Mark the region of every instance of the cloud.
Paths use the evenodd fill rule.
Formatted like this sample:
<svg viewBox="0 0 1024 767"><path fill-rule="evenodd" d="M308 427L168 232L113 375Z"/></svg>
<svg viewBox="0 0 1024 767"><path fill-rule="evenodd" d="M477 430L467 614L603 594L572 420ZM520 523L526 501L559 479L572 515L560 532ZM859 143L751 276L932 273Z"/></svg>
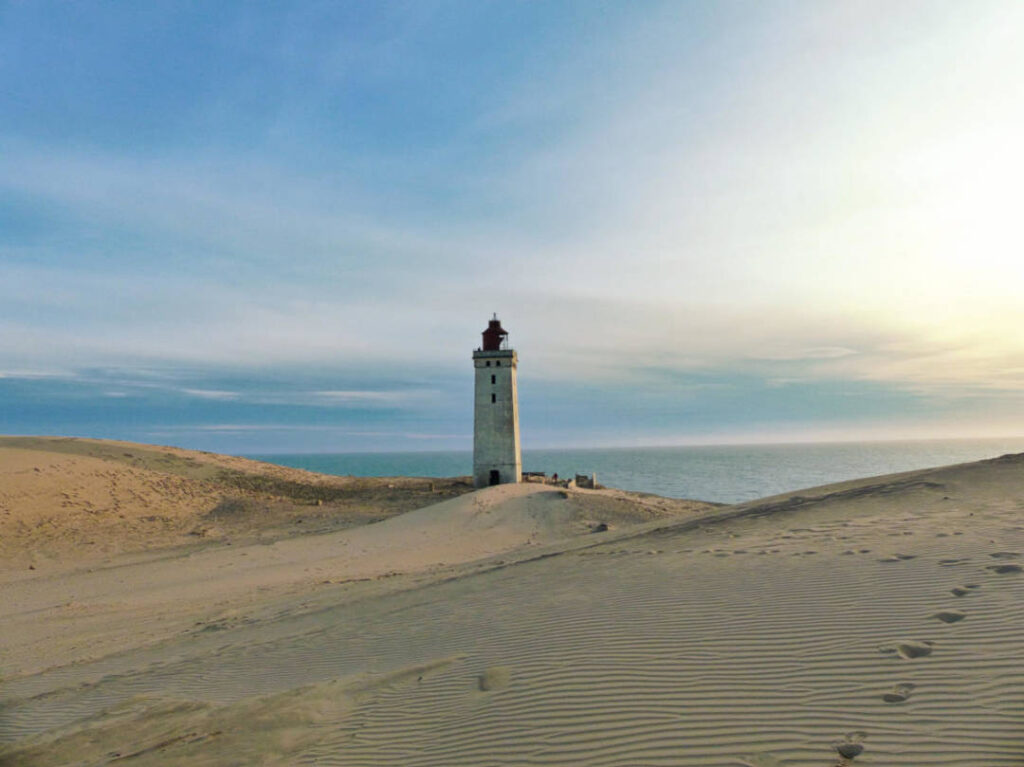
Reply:
<svg viewBox="0 0 1024 767"><path fill-rule="evenodd" d="M248 432L281 431L308 432L314 431L333 432L344 432L345 430L333 425L294 424L254 423L215 423L213 424L183 424L170 427L163 427L161 431L152 433L176 433L184 431L219 432Z"/></svg>
<svg viewBox="0 0 1024 767"><path fill-rule="evenodd" d="M397 390L331 390L308 392L311 397L327 405L359 405L393 407L408 406L416 404L422 405L426 400L437 399L441 392L437 390L413 389Z"/></svg>
<svg viewBox="0 0 1024 767"><path fill-rule="evenodd" d="M77 377L77 374L71 371L61 370L52 370L12 369L7 370L0 370L0 378L9 379L24 379L28 380L39 379L67 379Z"/></svg>
<svg viewBox="0 0 1024 767"><path fill-rule="evenodd" d="M202 399L217 400L229 400L238 399L240 393L231 391L184 388L179 390L185 394Z"/></svg>
<svg viewBox="0 0 1024 767"><path fill-rule="evenodd" d="M248 432L274 432L297 433L317 432L350 437L382 437L392 439L412 439L419 440L442 439L455 439L464 441L467 435L463 433L429 433L398 430L371 431L347 428L333 425L287 424L247 424L185 424L167 427L149 433L156 434L171 434L187 432L241 433Z"/></svg>
<svg viewBox="0 0 1024 767"><path fill-rule="evenodd" d="M753 356L752 359L782 361L836 359L857 354L856 350L843 347L818 347L794 349L777 346L775 348L762 350Z"/></svg>

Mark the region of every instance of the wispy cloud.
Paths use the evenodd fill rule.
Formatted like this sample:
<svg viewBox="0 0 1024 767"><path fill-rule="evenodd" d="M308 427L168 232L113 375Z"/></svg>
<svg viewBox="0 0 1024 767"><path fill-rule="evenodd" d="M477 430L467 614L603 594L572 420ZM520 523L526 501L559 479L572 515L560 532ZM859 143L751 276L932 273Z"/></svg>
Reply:
<svg viewBox="0 0 1024 767"><path fill-rule="evenodd" d="M212 390L185 388L180 390L183 393L193 397L197 397L202 399L219 400L231 400L239 398L239 392L216 390Z"/></svg>
<svg viewBox="0 0 1024 767"><path fill-rule="evenodd" d="M837 359L857 354L856 350L844 347L827 347L793 348L777 344L770 348L764 349L753 355L751 359L782 361Z"/></svg>
<svg viewBox="0 0 1024 767"><path fill-rule="evenodd" d="M438 390L416 389L405 389L401 390L331 390L310 392L312 397L330 404L356 404L379 405L405 405L437 398L442 393Z"/></svg>
<svg viewBox="0 0 1024 767"><path fill-rule="evenodd" d="M78 377L73 371L59 370L53 369L49 370L17 369L10 369L8 370L0 370L0 378L11 379L66 379Z"/></svg>
<svg viewBox="0 0 1024 767"><path fill-rule="evenodd" d="M378 437L391 439L442 440L466 440L466 433L436 433L414 432L399 430L363 430L327 425L261 424L208 424L178 425L151 431L153 435L160 434L168 435L190 432L240 433L249 432L276 432L297 433L316 432L353 437Z"/></svg>

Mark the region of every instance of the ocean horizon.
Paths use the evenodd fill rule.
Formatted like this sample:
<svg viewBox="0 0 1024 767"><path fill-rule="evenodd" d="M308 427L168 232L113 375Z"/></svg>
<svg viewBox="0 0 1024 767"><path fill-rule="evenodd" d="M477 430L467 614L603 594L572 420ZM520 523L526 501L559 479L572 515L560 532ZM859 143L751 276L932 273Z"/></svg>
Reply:
<svg viewBox="0 0 1024 767"><path fill-rule="evenodd" d="M800 489L847 480L992 458L1008 453L1024 452L1024 438L1003 438L687 446L523 449L523 470L571 476L576 473L597 475L598 483L625 490L724 503L736 503ZM361 476L412 476L435 477L468 476L472 469L472 450L456 451L245 454L249 458L326 474Z"/></svg>

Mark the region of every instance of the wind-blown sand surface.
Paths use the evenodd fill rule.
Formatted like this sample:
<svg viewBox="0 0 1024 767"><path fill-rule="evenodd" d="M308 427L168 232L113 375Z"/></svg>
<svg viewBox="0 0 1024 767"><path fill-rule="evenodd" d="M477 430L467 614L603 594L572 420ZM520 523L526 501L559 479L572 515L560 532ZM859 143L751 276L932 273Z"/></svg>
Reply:
<svg viewBox="0 0 1024 767"><path fill-rule="evenodd" d="M228 537L74 563L51 558L5 570L0 585L0 765L188 764L193 765L815 765L1024 765L1024 455L857 481L722 509L610 491L566 491L531 485L490 488L360 527L327 526L314 535L258 534L247 543ZM598 521L611 524L608 532L591 532Z"/></svg>

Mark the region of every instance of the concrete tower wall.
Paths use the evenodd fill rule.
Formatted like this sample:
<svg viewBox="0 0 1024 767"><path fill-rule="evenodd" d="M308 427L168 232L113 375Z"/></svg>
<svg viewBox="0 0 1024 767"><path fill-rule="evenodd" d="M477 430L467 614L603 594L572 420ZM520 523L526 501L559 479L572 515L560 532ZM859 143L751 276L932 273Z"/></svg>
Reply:
<svg viewBox="0 0 1024 767"><path fill-rule="evenodd" d="M474 486L485 487L492 484L491 471L498 471L498 484L521 482L521 460L516 373L517 357L515 350L477 350L473 355L475 374L474 434Z"/></svg>

